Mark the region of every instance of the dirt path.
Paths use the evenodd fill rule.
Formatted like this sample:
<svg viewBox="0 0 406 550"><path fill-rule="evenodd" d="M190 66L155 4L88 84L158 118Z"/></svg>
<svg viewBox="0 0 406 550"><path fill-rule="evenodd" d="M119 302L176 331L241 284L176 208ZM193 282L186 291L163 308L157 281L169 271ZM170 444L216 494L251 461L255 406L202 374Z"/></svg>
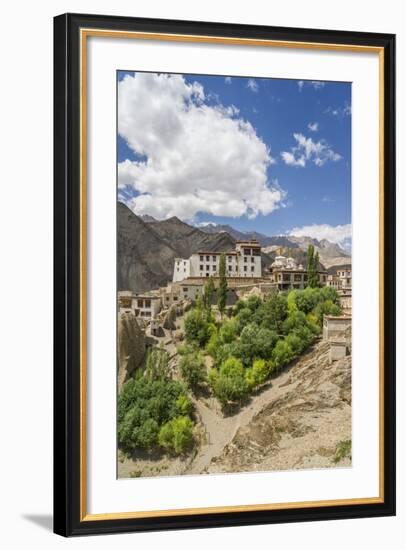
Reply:
<svg viewBox="0 0 406 550"><path fill-rule="evenodd" d="M266 388L260 393L252 397L250 402L236 414L232 416L224 416L220 410L210 408L204 403L194 399L194 404L204 426L206 434L207 443L203 443L199 451L187 472L189 474L196 474L203 473L205 469L210 463L213 457L220 455L226 445L232 441L238 429L245 426L250 423L254 416L258 413L268 404L279 397L286 391L283 385L289 380L289 374L291 367L276 378L272 383L271 387Z"/></svg>

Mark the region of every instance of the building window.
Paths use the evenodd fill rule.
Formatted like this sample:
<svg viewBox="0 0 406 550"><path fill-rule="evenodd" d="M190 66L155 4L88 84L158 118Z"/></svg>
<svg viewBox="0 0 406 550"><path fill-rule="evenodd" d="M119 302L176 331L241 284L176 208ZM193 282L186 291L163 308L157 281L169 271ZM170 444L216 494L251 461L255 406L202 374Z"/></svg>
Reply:
<svg viewBox="0 0 406 550"><path fill-rule="evenodd" d="M244 248L243 250L243 254L246 255L251 255L251 249L247 248Z"/></svg>
<svg viewBox="0 0 406 550"><path fill-rule="evenodd" d="M203 269L203 265L200 265L200 271L203 271L204 267Z"/></svg>
<svg viewBox="0 0 406 550"><path fill-rule="evenodd" d="M217 259L215 255L213 255L212 258L213 261L216 262L216 258Z"/></svg>
<svg viewBox="0 0 406 550"><path fill-rule="evenodd" d="M143 306L143 300L137 300L137 306L140 308L144 307Z"/></svg>
<svg viewBox="0 0 406 550"><path fill-rule="evenodd" d="M232 260L232 256L228 256L228 261L231 262Z"/></svg>
<svg viewBox="0 0 406 550"><path fill-rule="evenodd" d="M245 263L249 260L248 259L247 257L244 257L244 261Z"/></svg>
<svg viewBox="0 0 406 550"><path fill-rule="evenodd" d="M212 270L215 271L216 269L216 265L212 265Z"/></svg>
<svg viewBox="0 0 406 550"><path fill-rule="evenodd" d="M209 273L206 273L206 277L209 277Z"/></svg>
<svg viewBox="0 0 406 550"><path fill-rule="evenodd" d="M210 256L207 255L206 257L206 261L210 261Z"/></svg>
<svg viewBox="0 0 406 550"><path fill-rule="evenodd" d="M173 300L176 301L178 300L178 297L177 296L173 296Z"/></svg>
<svg viewBox="0 0 406 550"><path fill-rule="evenodd" d="M254 257L251 257L251 263L254 263L255 261Z"/></svg>
<svg viewBox="0 0 406 550"><path fill-rule="evenodd" d="M251 267L251 272L254 272L255 267L253 264Z"/></svg>
<svg viewBox="0 0 406 550"><path fill-rule="evenodd" d="M145 302L145 308L150 308L151 306L151 301L150 299L146 299Z"/></svg>
<svg viewBox="0 0 406 550"><path fill-rule="evenodd" d="M247 266L244 266L244 270L246 273L247 269Z"/></svg>
<svg viewBox="0 0 406 550"><path fill-rule="evenodd" d="M200 260L202 263L204 259L203 255L200 255Z"/></svg>
<svg viewBox="0 0 406 550"><path fill-rule="evenodd" d="M186 292L188 291L188 287L183 287L183 291Z"/></svg>
<svg viewBox="0 0 406 550"><path fill-rule="evenodd" d="M232 265L229 265L228 268L229 272L233 271L232 270Z"/></svg>
<svg viewBox="0 0 406 550"><path fill-rule="evenodd" d="M255 256L260 256L261 254L260 248L254 248L252 251L252 255Z"/></svg>
<svg viewBox="0 0 406 550"><path fill-rule="evenodd" d="M209 265L206 265L206 271L209 271L210 267Z"/></svg>

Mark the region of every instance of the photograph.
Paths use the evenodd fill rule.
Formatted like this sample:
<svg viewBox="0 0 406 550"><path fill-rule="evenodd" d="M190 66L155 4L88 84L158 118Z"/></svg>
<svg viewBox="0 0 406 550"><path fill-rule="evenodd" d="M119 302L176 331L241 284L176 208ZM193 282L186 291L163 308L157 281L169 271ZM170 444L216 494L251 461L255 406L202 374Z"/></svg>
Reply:
<svg viewBox="0 0 406 550"><path fill-rule="evenodd" d="M116 270L117 300L117 478L129 478L301 470L352 468L352 82L269 78L254 76L189 74L137 71L137 66L116 70L117 150Z"/></svg>

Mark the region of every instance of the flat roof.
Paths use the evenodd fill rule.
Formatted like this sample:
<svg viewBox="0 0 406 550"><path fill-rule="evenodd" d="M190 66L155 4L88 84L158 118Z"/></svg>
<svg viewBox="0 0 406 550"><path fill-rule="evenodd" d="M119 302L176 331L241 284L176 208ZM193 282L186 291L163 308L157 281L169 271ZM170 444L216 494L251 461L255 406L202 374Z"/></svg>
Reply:
<svg viewBox="0 0 406 550"><path fill-rule="evenodd" d="M234 251L226 252L215 252L203 251L199 251L193 254L194 255L220 255L224 254L225 256L228 255L235 255L238 253Z"/></svg>

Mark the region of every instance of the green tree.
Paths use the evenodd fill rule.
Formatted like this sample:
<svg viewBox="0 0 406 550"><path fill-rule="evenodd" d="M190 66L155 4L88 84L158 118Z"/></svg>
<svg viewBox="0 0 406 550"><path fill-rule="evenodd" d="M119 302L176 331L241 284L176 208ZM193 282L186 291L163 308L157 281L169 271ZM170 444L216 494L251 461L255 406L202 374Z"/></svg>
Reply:
<svg viewBox="0 0 406 550"><path fill-rule="evenodd" d="M223 323L220 329L219 333L220 339L222 343L231 343L236 339L238 331L238 323L234 318Z"/></svg>
<svg viewBox="0 0 406 550"><path fill-rule="evenodd" d="M318 253L315 254L314 247L312 244L309 244L307 252L307 287L314 288L318 287L319 282L318 279Z"/></svg>
<svg viewBox="0 0 406 550"><path fill-rule="evenodd" d="M243 330L239 341L235 346L234 354L242 360L243 364L247 367L252 364L253 360L257 358L267 359L271 358L273 349L278 339L276 332L266 328L260 327L254 323L249 323Z"/></svg>
<svg viewBox="0 0 406 550"><path fill-rule="evenodd" d="M170 377L169 358L169 354L165 350L158 348L152 348L148 353L147 358L145 374L146 378L152 381L153 380L166 379Z"/></svg>
<svg viewBox="0 0 406 550"><path fill-rule="evenodd" d="M183 378L188 385L195 391L201 383L202 384L206 379L206 370L204 357L201 352L194 352L183 356L180 361L180 370Z"/></svg>
<svg viewBox="0 0 406 550"><path fill-rule="evenodd" d="M204 346L209 338L209 323L207 317L204 310L200 308L193 308L188 314L185 319L185 336L187 343L191 344L195 343L199 346Z"/></svg>
<svg viewBox="0 0 406 550"><path fill-rule="evenodd" d="M293 359L295 354L285 339L278 341L273 351L272 358L276 368L279 370Z"/></svg>
<svg viewBox="0 0 406 550"><path fill-rule="evenodd" d="M227 293L227 289L226 266L225 255L221 254L220 258L219 269L219 275L220 279L219 283L218 294L217 292L218 297L217 306L222 316L224 312L226 305Z"/></svg>
<svg viewBox="0 0 406 550"><path fill-rule="evenodd" d="M247 324L250 323L253 317L253 314L250 308L246 307L240 309L239 312L235 318L237 323L238 329L239 334Z"/></svg>
<svg viewBox="0 0 406 550"><path fill-rule="evenodd" d="M256 359L253 364L252 367L246 370L246 378L249 389L254 389L259 386L265 382L269 374L269 365L265 360L261 359Z"/></svg>
<svg viewBox="0 0 406 550"><path fill-rule="evenodd" d="M151 449L158 444L158 434L162 425L190 409L183 398L187 398L184 386L180 382L169 379L160 379L150 380L145 375L128 380L124 385L118 399L118 441L124 452L130 453L136 448Z"/></svg>
<svg viewBox="0 0 406 550"><path fill-rule="evenodd" d="M203 295L203 304L206 309L211 310L211 305L213 297L215 292L215 288L213 279L210 275L207 282L205 285Z"/></svg>
<svg viewBox="0 0 406 550"><path fill-rule="evenodd" d="M283 322L287 316L288 310L287 298L284 294L276 293L269 297L256 311L253 317L254 322L263 327L276 331L279 335L281 332Z"/></svg>
<svg viewBox="0 0 406 550"><path fill-rule="evenodd" d="M231 402L241 402L248 392L248 384L245 377L245 370L242 362L234 357L229 357L221 366L219 370L215 369L211 369L209 376L209 383L213 390L214 395L218 398L222 406L225 407Z"/></svg>
<svg viewBox="0 0 406 550"><path fill-rule="evenodd" d="M160 445L167 450L175 453L176 454L182 454L189 448L190 448L193 441L193 423L188 416L179 416L164 424L159 431L158 440Z"/></svg>

